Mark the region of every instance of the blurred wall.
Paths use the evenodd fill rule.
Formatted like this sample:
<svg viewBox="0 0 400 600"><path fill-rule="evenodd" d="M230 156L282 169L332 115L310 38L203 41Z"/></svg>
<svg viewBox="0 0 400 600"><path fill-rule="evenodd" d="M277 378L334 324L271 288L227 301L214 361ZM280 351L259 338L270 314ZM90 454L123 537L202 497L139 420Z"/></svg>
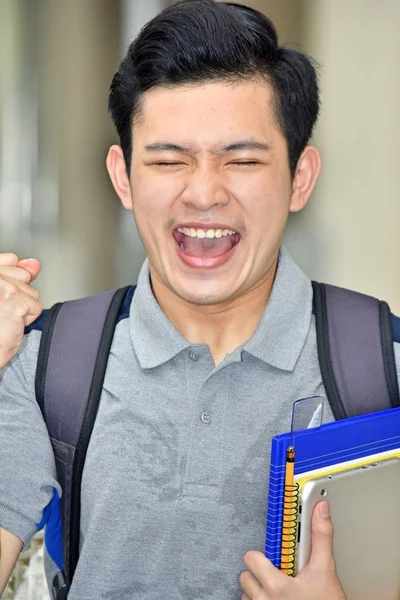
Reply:
<svg viewBox="0 0 400 600"><path fill-rule="evenodd" d="M64 2L41 0L39 4L39 34L41 82L45 89L43 96L48 110L49 123L55 143L58 161L59 207L59 235L55 245L56 252L51 260L51 248L42 247L47 242L46 235L41 236L40 251L45 256L44 277L48 268L52 270L48 281L54 295L72 297L101 291L113 285L114 250L116 242L119 202L114 196L105 168L105 160L109 144L116 139L107 114L107 99L109 84L119 57L120 16L117 3L111 3L107 0L71 0ZM63 282L64 274L69 278Z"/></svg>
<svg viewBox="0 0 400 600"><path fill-rule="evenodd" d="M290 218L284 241L296 259L310 277L358 290L387 300L395 311L400 315L400 234L400 185L397 173L400 156L400 85L398 61L400 54L400 1L392 0L255 0L244 3L264 11L277 24L280 41L302 48L319 62L322 96L322 109L314 140L323 155L323 170L315 191L306 209Z"/></svg>
<svg viewBox="0 0 400 600"><path fill-rule="evenodd" d="M398 59L400 55L400 2L396 0L334 0L304 0L305 15L303 37L304 47L321 63L322 112L315 140L323 155L324 167L320 181L308 210L299 219L299 233L291 232L295 247L300 249L302 237L308 247L308 256L315 254L320 256L314 265L311 258L311 276L375 295L388 301L396 312L400 315L400 234L400 186L398 176L398 165L400 158L400 84Z"/></svg>
<svg viewBox="0 0 400 600"><path fill-rule="evenodd" d="M107 100L109 84L120 57L120 21L119 2L104 0L71 0L64 2L45 0L0 0L0 33L7 33L6 37L0 36L2 44L0 103L2 118L0 126L2 147L2 168L0 172L0 205L3 209L0 227L0 251L12 251L25 255L34 255L42 260L43 270L38 282L44 304L101 291L114 285L114 260L120 205L114 194L105 169L105 159L109 145L117 140L107 113Z"/></svg>
<svg viewBox="0 0 400 600"><path fill-rule="evenodd" d="M118 226L118 237L115 256L115 286L122 286L132 282L136 282L137 276L145 257L145 252L142 244L131 212L121 209ZM125 55L130 44L144 25L161 11L167 4L162 0L146 0L146 2L139 2L136 0L122 0L122 6L121 33L120 46L121 56Z"/></svg>

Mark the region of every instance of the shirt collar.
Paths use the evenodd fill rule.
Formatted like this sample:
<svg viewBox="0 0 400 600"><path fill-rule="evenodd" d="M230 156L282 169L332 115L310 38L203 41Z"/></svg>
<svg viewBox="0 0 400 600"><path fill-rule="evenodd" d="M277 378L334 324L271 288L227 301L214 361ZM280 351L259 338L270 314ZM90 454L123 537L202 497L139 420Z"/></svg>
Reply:
<svg viewBox="0 0 400 600"><path fill-rule="evenodd" d="M168 361L190 346L189 342L183 337L167 317L158 304L151 289L148 259L146 259L140 271L136 289L130 308L130 330L131 340L141 368L147 369L156 367Z"/></svg>
<svg viewBox="0 0 400 600"><path fill-rule="evenodd" d="M271 365L282 370L289 371L293 370L305 344L311 323L313 295L311 281L300 269L291 258L286 249L282 247L280 251L276 276L268 303L258 326L255 332L248 342L244 344L243 350Z"/></svg>
<svg viewBox="0 0 400 600"><path fill-rule="evenodd" d="M243 345L242 350L279 369L289 371L293 370L304 346L311 322L312 306L312 287L311 282L290 257L286 249L282 247L280 251L276 276L268 303L256 331L247 343ZM137 286L130 309L130 332L132 343L140 365L143 369L156 367L168 361L191 345L178 331L158 305L151 288L148 260L146 259L140 271Z"/></svg>

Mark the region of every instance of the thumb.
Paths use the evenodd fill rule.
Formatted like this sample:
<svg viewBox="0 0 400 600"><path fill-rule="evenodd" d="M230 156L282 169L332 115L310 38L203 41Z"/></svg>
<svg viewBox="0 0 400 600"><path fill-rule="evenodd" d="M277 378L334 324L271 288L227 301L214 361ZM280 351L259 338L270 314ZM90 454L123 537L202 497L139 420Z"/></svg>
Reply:
<svg viewBox="0 0 400 600"><path fill-rule="evenodd" d="M23 259L19 261L17 266L22 268L27 271L31 274L31 282L35 280L39 274L41 270L41 264L39 260L34 258L30 258L26 259Z"/></svg>
<svg viewBox="0 0 400 600"><path fill-rule="evenodd" d="M317 504L313 514L312 525L312 551L309 566L321 570L335 569L335 565L333 557L333 526L329 510L329 505L327 501L322 501Z"/></svg>

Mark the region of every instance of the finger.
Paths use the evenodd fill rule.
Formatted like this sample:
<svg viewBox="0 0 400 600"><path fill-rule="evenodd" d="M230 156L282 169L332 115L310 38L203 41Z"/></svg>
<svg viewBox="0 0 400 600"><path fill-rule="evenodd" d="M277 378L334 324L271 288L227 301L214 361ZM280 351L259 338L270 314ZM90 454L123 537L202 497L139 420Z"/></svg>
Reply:
<svg viewBox="0 0 400 600"><path fill-rule="evenodd" d="M287 579L287 576L277 569L265 556L262 552L256 551L250 551L245 554L244 559L245 564L249 571L254 575L261 585L262 589L273 589L281 587Z"/></svg>
<svg viewBox="0 0 400 600"><path fill-rule="evenodd" d="M26 327L29 325L39 317L43 310L41 304L31 297L21 292L18 296L15 296L9 300L0 302L0 321L2 322L1 331L2 337L6 338L3 330L10 323L15 330L14 323L20 322L22 318Z"/></svg>
<svg viewBox="0 0 400 600"><path fill-rule="evenodd" d="M250 600L250 598L245 594L244 594L241 596L241 600Z"/></svg>
<svg viewBox="0 0 400 600"><path fill-rule="evenodd" d="M24 323L25 327L29 327L32 323L38 319L43 311L43 307L38 303L37 302L37 307L33 310L30 308L29 314L24 318Z"/></svg>
<svg viewBox="0 0 400 600"><path fill-rule="evenodd" d="M30 325L41 313L43 309L37 298L33 296L33 292L38 293L27 285L26 288L30 290L30 293L26 293L18 286L26 286L22 283L10 282L0 278L0 317L4 317L4 322L7 323L7 320L13 320L15 316L17 320L23 318L25 319L25 326ZM3 329L1 332L3 334Z"/></svg>
<svg viewBox="0 0 400 600"><path fill-rule="evenodd" d="M262 591L262 588L260 584L257 580L249 571L245 571L240 574L239 581L240 586L244 593L241 600L248 598L254 598L259 596Z"/></svg>
<svg viewBox="0 0 400 600"><path fill-rule="evenodd" d="M37 314L33 315L29 315L30 307L19 298L17 304L13 306L9 302L0 304L0 321L1 325L0 350L0 369L8 364L17 353L22 343L26 326L30 324L37 318Z"/></svg>
<svg viewBox="0 0 400 600"><path fill-rule="evenodd" d="M322 501L317 504L313 514L312 525L312 551L309 566L321 570L328 570L335 569L333 554L333 524L330 516L329 505L327 501Z"/></svg>
<svg viewBox="0 0 400 600"><path fill-rule="evenodd" d="M13 253L0 253L0 265L3 266L3 265L8 266L17 266L18 264L19 259L17 255Z"/></svg>
<svg viewBox="0 0 400 600"><path fill-rule="evenodd" d="M34 258L30 258L28 259L23 259L18 262L18 266L28 271L31 275L31 281L34 281L37 277L41 271L41 264L39 260Z"/></svg>
<svg viewBox="0 0 400 600"><path fill-rule="evenodd" d="M0 266L0 277L4 276L15 280L21 281L27 284L31 283L32 277L31 273L27 270L21 267L9 266Z"/></svg>
<svg viewBox="0 0 400 600"><path fill-rule="evenodd" d="M34 298L35 300L39 299L40 295L38 291L29 285L21 281L10 278L6 276L0 275L0 295L2 289L6 299L12 295L16 295L20 293L23 293Z"/></svg>

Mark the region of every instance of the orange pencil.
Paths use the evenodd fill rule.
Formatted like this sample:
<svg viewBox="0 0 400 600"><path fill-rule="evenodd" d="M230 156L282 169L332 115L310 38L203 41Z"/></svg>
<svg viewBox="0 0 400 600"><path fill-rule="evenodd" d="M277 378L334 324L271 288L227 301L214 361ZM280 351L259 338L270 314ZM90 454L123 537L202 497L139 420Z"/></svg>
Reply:
<svg viewBox="0 0 400 600"><path fill-rule="evenodd" d="M291 446L287 449L286 456L285 477L284 498L282 536L281 555L281 571L289 575L294 575L294 556L296 536L296 487L294 483L294 472L295 448Z"/></svg>

